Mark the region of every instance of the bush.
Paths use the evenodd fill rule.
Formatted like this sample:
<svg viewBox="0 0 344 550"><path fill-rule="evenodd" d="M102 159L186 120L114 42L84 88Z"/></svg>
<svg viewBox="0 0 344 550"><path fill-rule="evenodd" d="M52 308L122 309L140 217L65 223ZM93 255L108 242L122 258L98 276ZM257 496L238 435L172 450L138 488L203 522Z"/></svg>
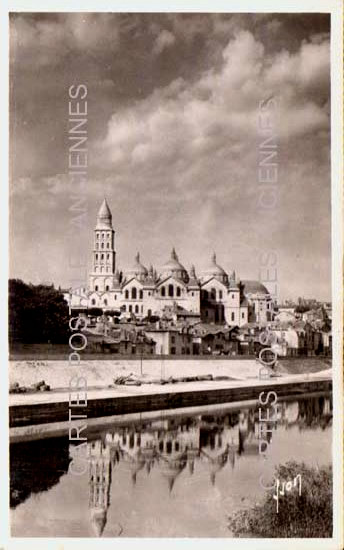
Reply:
<svg viewBox="0 0 344 550"><path fill-rule="evenodd" d="M292 480L300 473L302 477L302 491L300 496L297 488L279 498L279 513L276 512L276 501L273 497L277 490L267 491L263 502L256 505L249 509L238 511L229 518L229 527L235 536L239 537L282 538L332 538L332 467L311 468L303 463L293 461L277 467L275 471L275 479L282 481Z"/></svg>

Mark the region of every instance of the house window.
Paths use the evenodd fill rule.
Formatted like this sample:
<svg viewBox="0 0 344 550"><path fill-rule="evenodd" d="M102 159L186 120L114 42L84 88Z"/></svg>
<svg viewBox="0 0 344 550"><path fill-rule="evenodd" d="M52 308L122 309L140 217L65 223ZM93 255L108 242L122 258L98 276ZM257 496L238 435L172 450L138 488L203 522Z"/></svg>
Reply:
<svg viewBox="0 0 344 550"><path fill-rule="evenodd" d="M223 294L222 290L219 290L219 299L222 300L223 298Z"/></svg>
<svg viewBox="0 0 344 550"><path fill-rule="evenodd" d="M135 313L139 313L139 306L137 305L135 305Z"/></svg>
<svg viewBox="0 0 344 550"><path fill-rule="evenodd" d="M137 297L137 291L136 287L133 287L132 289L131 296L132 294L132 299L136 299Z"/></svg>
<svg viewBox="0 0 344 550"><path fill-rule="evenodd" d="M174 345L175 341L175 336L171 336L171 343L173 343Z"/></svg>
<svg viewBox="0 0 344 550"><path fill-rule="evenodd" d="M161 287L161 296L163 296L164 298L165 294L165 287Z"/></svg>
<svg viewBox="0 0 344 550"><path fill-rule="evenodd" d="M125 299L129 299L129 292L127 289L125 292Z"/></svg>
<svg viewBox="0 0 344 550"><path fill-rule="evenodd" d="M104 299L104 305L107 306L108 304L107 299Z"/></svg>
<svg viewBox="0 0 344 550"><path fill-rule="evenodd" d="M211 291L211 298L215 300L216 298L216 292L215 288L212 288Z"/></svg>
<svg viewBox="0 0 344 550"><path fill-rule="evenodd" d="M95 259L98 260L98 255L96 252L95 257Z"/></svg>
<svg viewBox="0 0 344 550"><path fill-rule="evenodd" d="M110 259L110 255L108 253L107 255L107 259Z"/></svg>
<svg viewBox="0 0 344 550"><path fill-rule="evenodd" d="M140 290L139 293L139 298L142 299L143 299L143 290Z"/></svg>
<svg viewBox="0 0 344 550"><path fill-rule="evenodd" d="M94 299L92 299L91 302L92 305L95 305L96 304L96 300Z"/></svg>
<svg viewBox="0 0 344 550"><path fill-rule="evenodd" d="M244 319L245 315L244 311L243 313L242 311L242 319Z"/></svg>
<svg viewBox="0 0 344 550"><path fill-rule="evenodd" d="M176 293L178 298L179 297L181 296L181 291L180 287L177 287Z"/></svg>
<svg viewBox="0 0 344 550"><path fill-rule="evenodd" d="M109 243L108 242L106 247L107 247L108 250L110 247Z"/></svg>
<svg viewBox="0 0 344 550"><path fill-rule="evenodd" d="M101 243L101 247L103 250L104 246L104 243Z"/></svg>
<svg viewBox="0 0 344 550"><path fill-rule="evenodd" d="M98 285L95 285L95 291L98 291Z"/></svg>
<svg viewBox="0 0 344 550"><path fill-rule="evenodd" d="M96 237L99 241L100 234L99 236L99 233L97 233Z"/></svg>
<svg viewBox="0 0 344 550"><path fill-rule="evenodd" d="M232 299L234 299L235 295L233 293L232 295Z"/></svg>
<svg viewBox="0 0 344 550"><path fill-rule="evenodd" d="M234 321L235 319L235 314L233 311L231 314L231 321Z"/></svg>
<svg viewBox="0 0 344 550"><path fill-rule="evenodd" d="M174 295L174 288L172 284L171 283L168 287L168 293L169 297L173 297Z"/></svg>
<svg viewBox="0 0 344 550"><path fill-rule="evenodd" d="M109 285L106 285L105 290L108 291L109 291Z"/></svg>
<svg viewBox="0 0 344 550"><path fill-rule="evenodd" d="M132 312L132 305L129 305L129 312Z"/></svg>
<svg viewBox="0 0 344 550"><path fill-rule="evenodd" d="M173 347L171 349L171 354L174 355L176 354L176 349L177 348Z"/></svg>

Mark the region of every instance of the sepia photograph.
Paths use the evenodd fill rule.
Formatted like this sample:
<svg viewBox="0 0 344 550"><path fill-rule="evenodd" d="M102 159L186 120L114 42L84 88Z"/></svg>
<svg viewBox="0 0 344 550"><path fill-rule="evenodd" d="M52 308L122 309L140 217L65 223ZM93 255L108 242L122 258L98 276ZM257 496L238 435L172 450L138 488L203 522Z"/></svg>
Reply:
<svg viewBox="0 0 344 550"><path fill-rule="evenodd" d="M279 548L278 539L298 539L301 545L314 538L315 548L338 549L338 491L340 444L334 434L339 425L339 398L332 390L340 391L342 320L342 289L336 289L339 256L334 228L342 200L331 151L341 130L333 124L332 67L334 19L325 2L320 12L181 12L13 11L9 15L9 246L8 321L9 517L10 539L55 538L151 538L225 539L234 547L237 539L271 539L266 548ZM340 218L336 234L344 232Z"/></svg>

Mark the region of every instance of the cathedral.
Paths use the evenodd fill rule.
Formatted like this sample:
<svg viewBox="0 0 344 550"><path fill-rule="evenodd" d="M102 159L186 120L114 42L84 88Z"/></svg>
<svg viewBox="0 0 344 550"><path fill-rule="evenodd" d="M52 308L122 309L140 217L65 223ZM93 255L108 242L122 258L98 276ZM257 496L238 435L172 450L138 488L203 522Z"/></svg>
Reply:
<svg viewBox="0 0 344 550"><path fill-rule="evenodd" d="M180 261L173 247L170 257L158 271L151 265L148 269L143 265L138 252L132 266L124 270L118 269L115 247L115 233L112 223L112 214L105 198L98 212L94 233L91 271L88 286L70 290L66 297L72 310L87 310L93 308L100 308L104 311L119 311L123 317L134 317L139 320L148 319L152 316L162 316L167 309L172 307L177 308L184 313L184 318L197 318L202 322L225 324L232 326L241 326L251 322L263 323L272 320L273 304L270 294L263 284L258 281L239 281L234 271L229 274L217 263L216 253L212 254L209 263L198 275L193 265L188 272Z"/></svg>

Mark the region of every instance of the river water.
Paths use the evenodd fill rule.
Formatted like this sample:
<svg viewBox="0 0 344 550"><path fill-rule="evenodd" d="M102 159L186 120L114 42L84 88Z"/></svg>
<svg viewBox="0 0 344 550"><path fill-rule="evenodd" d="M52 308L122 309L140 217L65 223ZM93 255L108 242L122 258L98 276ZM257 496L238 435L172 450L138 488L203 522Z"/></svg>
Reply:
<svg viewBox="0 0 344 550"><path fill-rule="evenodd" d="M87 467L81 476L68 470L74 454L67 436L12 444L10 449L11 521L11 536L62 537L229 537L228 516L237 510L264 499L264 489L260 488L259 479L262 474L266 483L273 478L275 466L290 460L301 461L313 466L330 464L332 460L332 403L330 393L296 396L278 402L278 419L269 435L265 458L259 452L259 406L251 402L155 412L113 417L93 428L84 447L87 458Z"/></svg>

